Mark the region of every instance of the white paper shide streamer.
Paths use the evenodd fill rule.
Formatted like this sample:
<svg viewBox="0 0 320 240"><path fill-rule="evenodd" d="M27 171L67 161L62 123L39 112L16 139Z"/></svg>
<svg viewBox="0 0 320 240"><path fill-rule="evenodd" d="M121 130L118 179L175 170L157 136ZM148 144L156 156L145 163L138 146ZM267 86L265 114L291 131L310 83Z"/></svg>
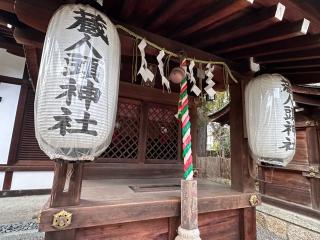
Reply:
<svg viewBox="0 0 320 240"><path fill-rule="evenodd" d="M216 83L212 80L214 76L213 73L214 69L214 65L213 65L209 63L206 65L206 69L205 74L207 77L206 81L207 85L204 89L206 91L210 98L214 98L214 97L216 93L213 88L213 87L215 84Z"/></svg>
<svg viewBox="0 0 320 240"><path fill-rule="evenodd" d="M161 50L158 55L157 58L158 64L158 68L160 73L162 84L162 86L166 86L166 87L169 93L170 91L171 93L170 84L169 80L165 77L164 72L164 64L162 60L165 55L165 52L162 50Z"/></svg>
<svg viewBox="0 0 320 240"><path fill-rule="evenodd" d="M201 92L201 91L198 86L197 88L196 81L196 80L194 76L194 71L193 71L195 64L195 63L192 59L192 62L191 60L188 69L189 67L189 79L192 85L191 92L192 92L197 96L199 96Z"/></svg>
<svg viewBox="0 0 320 240"><path fill-rule="evenodd" d="M118 33L111 21L102 13L87 5L75 4L69 4L61 7L54 15L49 24L44 44L39 73L35 102L35 126L36 136L41 149L52 159L77 160L92 160L103 152L111 143L116 115L119 83L120 57L120 43Z"/></svg>
<svg viewBox="0 0 320 240"><path fill-rule="evenodd" d="M286 166L292 159L295 153L296 145L296 139L294 113L294 105L292 91L290 82L285 78L278 74L264 74L250 81L245 90L245 103L248 140L252 156L256 161L268 163L273 165Z"/></svg>
<svg viewBox="0 0 320 240"><path fill-rule="evenodd" d="M141 64L140 68L138 72L138 76L140 74L144 82L150 81L151 82L152 82L154 78L154 74L151 71L147 66L147 62L145 56L145 47L147 46L147 42L143 39L139 44L138 46L141 56Z"/></svg>

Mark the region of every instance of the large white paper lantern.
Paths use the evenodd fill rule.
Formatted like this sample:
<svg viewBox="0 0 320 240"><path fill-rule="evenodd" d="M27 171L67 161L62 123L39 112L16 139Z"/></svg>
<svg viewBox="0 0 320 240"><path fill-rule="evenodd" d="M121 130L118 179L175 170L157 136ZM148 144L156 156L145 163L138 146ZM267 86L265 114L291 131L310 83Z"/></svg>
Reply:
<svg viewBox="0 0 320 240"><path fill-rule="evenodd" d="M253 158L259 162L265 162L273 165L286 166L292 159L295 153L296 143L296 139L294 113L294 105L292 91L290 82L285 78L278 74L264 74L250 81L245 90L245 98L246 120L249 145Z"/></svg>
<svg viewBox="0 0 320 240"><path fill-rule="evenodd" d="M35 103L35 127L37 140L42 150L52 159L77 160L92 160L103 152L110 144L113 132L116 115L116 110L118 95L120 55L120 43L117 31L112 23L104 14L89 6L78 4L63 5L53 16L48 27L43 49L37 87Z"/></svg>

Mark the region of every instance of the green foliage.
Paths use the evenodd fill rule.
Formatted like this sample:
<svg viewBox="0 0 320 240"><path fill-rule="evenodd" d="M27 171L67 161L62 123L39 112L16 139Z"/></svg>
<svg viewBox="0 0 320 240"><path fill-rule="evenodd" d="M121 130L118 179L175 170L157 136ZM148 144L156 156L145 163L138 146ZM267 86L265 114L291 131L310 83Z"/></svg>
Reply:
<svg viewBox="0 0 320 240"><path fill-rule="evenodd" d="M223 126L218 123L212 122L208 123L209 135L211 135L213 139L211 146L208 146L209 150L213 156L228 157L230 156L230 127L227 125L223 125Z"/></svg>

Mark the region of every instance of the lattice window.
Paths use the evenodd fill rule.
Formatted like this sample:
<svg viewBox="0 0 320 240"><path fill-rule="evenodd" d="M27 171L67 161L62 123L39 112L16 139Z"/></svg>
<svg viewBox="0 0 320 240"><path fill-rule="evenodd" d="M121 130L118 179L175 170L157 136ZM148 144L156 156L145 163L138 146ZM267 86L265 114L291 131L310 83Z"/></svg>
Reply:
<svg viewBox="0 0 320 240"><path fill-rule="evenodd" d="M140 125L140 121L141 105L137 102L123 102L119 101L118 106L117 119L111 144L107 149L99 158L116 159L137 159L138 155L139 129Z"/></svg>
<svg viewBox="0 0 320 240"><path fill-rule="evenodd" d="M154 104L149 107L148 112L147 138L147 143L146 156L147 160L178 160L178 138L179 140L178 122L174 115L175 115L177 110L174 108L169 108L166 106L158 105Z"/></svg>

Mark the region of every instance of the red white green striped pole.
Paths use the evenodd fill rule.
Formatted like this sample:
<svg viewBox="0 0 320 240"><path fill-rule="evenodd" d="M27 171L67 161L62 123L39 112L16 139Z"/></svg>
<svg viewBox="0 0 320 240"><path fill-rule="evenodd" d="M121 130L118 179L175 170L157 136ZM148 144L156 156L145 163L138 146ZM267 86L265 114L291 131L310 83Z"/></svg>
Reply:
<svg viewBox="0 0 320 240"><path fill-rule="evenodd" d="M181 122L182 132L182 155L184 163L184 172L183 179L186 180L192 180L193 178L193 169L191 143L191 126L189 112L188 98L187 85L187 77L186 77L181 81L180 86L180 91L179 108L178 110L179 114L179 118Z"/></svg>
<svg viewBox="0 0 320 240"><path fill-rule="evenodd" d="M189 112L188 96L187 87L187 75L181 82L180 85L180 94L178 108L178 117L181 122L182 134L182 155L184 163L184 173L183 178L181 181L181 224L178 229L178 234L175 240L201 240L200 236L200 232L198 228L198 220L197 197L197 181L193 179L193 168L191 136L191 126ZM186 72L186 60L182 61L181 66Z"/></svg>

